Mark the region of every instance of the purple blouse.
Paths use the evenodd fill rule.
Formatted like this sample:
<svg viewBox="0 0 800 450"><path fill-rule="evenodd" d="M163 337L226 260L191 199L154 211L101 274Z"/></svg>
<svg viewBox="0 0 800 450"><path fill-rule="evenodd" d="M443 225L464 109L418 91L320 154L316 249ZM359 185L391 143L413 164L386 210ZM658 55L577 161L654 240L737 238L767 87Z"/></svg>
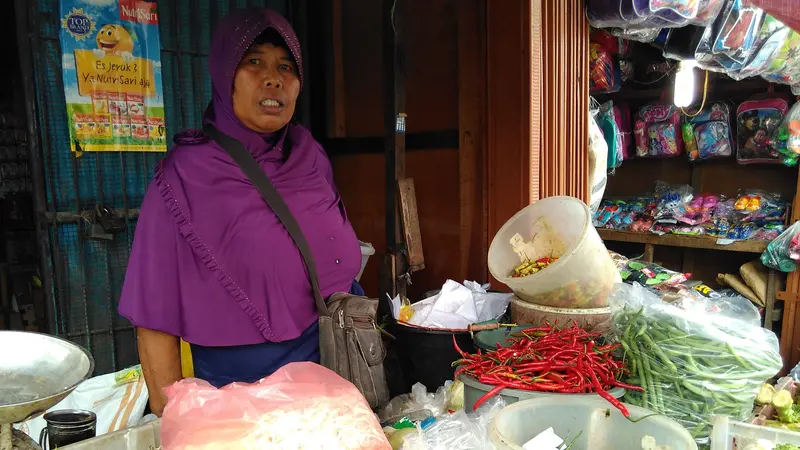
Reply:
<svg viewBox="0 0 800 450"><path fill-rule="evenodd" d="M197 135L184 134L175 139L178 144L158 167L143 203L118 311L136 326L166 332L194 344L208 346L230 346L284 341L296 338L317 319L311 288L302 258L289 234L231 158L215 143ZM291 124L271 149L259 153L248 146L295 216L309 243L317 266L323 296L349 291L360 266L360 247L332 178L332 167L323 150L306 129ZM289 146L291 150L284 162L283 151Z"/></svg>

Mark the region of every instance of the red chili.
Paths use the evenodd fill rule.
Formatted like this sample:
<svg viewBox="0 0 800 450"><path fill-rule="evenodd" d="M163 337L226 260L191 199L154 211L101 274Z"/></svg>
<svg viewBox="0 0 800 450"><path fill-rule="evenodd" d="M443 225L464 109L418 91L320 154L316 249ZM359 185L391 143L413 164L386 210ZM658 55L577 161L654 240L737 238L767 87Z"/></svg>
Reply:
<svg viewBox="0 0 800 450"><path fill-rule="evenodd" d="M603 389L598 380L593 370L589 370L589 373L591 381L596 393L605 399L615 407L620 410L624 417L629 418L630 414L626 407L620 401L610 394Z"/></svg>
<svg viewBox="0 0 800 450"><path fill-rule="evenodd" d="M484 395L478 400L477 400L473 406L473 411L475 411L483 404L506 388L505 384L501 384L496 386L491 390Z"/></svg>
<svg viewBox="0 0 800 450"><path fill-rule="evenodd" d="M628 390L632 390L640 392L645 392L645 389L639 386L632 385L624 383L617 381L613 381L612 385L627 389Z"/></svg>

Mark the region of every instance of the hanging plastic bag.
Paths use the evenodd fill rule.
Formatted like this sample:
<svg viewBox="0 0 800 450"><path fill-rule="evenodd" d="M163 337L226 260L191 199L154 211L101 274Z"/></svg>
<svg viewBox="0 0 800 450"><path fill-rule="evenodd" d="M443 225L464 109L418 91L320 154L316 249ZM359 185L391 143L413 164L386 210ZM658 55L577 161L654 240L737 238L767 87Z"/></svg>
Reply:
<svg viewBox="0 0 800 450"><path fill-rule="evenodd" d="M614 318L614 336L621 342L625 359L631 371L625 382L645 388L644 393L628 390L624 398L625 402L650 409L666 415L686 428L700 445L707 445L713 416L721 415L743 420L751 413L753 401L761 384L778 373L782 366L778 340L773 332L754 324L752 320L740 320L753 314L744 312L741 303L713 314L699 313L695 309L687 311L661 301L657 296L638 285L618 284L610 297ZM713 299L695 306L708 312L708 306L721 300Z"/></svg>
<svg viewBox="0 0 800 450"><path fill-rule="evenodd" d="M768 244L766 249L760 258L762 263L766 266L784 272L792 272L796 270L798 261L800 261L800 222L796 222L774 240Z"/></svg>
<svg viewBox="0 0 800 450"><path fill-rule="evenodd" d="M781 125L772 136L772 141L773 145L781 155L781 162L786 165L791 167L796 166L800 157L800 103L796 103L790 110L785 117Z"/></svg>
<svg viewBox="0 0 800 450"><path fill-rule="evenodd" d="M605 190L607 182L607 164L608 148L602 133L595 120L596 110L590 114L589 127L589 162L590 172L589 177L592 187L590 195L590 209L594 215L599 209Z"/></svg>
<svg viewBox="0 0 800 450"><path fill-rule="evenodd" d="M163 450L230 450L246 448L297 449L391 449L376 416L355 386L328 369L310 362L300 362L286 365L270 376L252 384L236 383L217 389L204 381L196 379L185 379L165 389L169 400L162 417L161 434Z"/></svg>
<svg viewBox="0 0 800 450"><path fill-rule="evenodd" d="M704 27L710 26L716 19L722 10L722 9L725 4L725 0L699 0L698 11L696 17L688 22L689 24Z"/></svg>

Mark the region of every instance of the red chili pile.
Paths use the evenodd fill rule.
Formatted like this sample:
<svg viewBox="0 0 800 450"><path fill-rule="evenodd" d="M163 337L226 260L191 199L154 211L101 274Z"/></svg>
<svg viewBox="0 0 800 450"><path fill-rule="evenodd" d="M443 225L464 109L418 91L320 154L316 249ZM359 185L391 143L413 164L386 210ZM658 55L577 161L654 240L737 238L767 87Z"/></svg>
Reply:
<svg viewBox="0 0 800 450"><path fill-rule="evenodd" d="M613 360L612 353L620 344L596 345L594 339L601 337L600 333L589 333L574 323L571 327L558 329L551 325L527 329L513 335L506 341L512 344L504 348L498 343L498 350L484 353L468 354L460 350L453 336L455 348L463 358L452 363L457 366L456 375L463 373L481 382L495 387L477 401L472 409L476 409L505 388L558 393L597 393L621 411L626 418L630 416L625 406L606 391L615 387L643 391L641 387L629 385L618 381L627 371L624 362Z"/></svg>

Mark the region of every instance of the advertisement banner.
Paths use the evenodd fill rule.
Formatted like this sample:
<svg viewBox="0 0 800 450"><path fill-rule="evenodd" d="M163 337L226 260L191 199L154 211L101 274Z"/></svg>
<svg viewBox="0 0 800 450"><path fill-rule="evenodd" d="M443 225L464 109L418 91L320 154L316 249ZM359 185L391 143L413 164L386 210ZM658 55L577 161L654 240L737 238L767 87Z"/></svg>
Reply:
<svg viewBox="0 0 800 450"><path fill-rule="evenodd" d="M60 40L63 54L62 67L72 152L88 152L103 151L166 152L166 136L160 53L160 44L156 3L136 0L60 0L61 25Z"/></svg>

